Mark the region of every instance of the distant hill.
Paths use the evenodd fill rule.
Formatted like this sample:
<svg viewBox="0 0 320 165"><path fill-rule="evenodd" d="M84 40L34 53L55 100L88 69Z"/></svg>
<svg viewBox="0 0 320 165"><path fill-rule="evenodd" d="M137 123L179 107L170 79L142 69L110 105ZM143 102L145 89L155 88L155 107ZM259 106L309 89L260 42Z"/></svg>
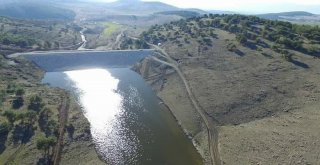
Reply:
<svg viewBox="0 0 320 165"><path fill-rule="evenodd" d="M320 25L320 15L317 15L312 13L301 11L295 11L293 12L289 12L275 13L263 14L257 15L258 17L273 20L277 20L286 21L294 23L302 24L319 25Z"/></svg>
<svg viewBox="0 0 320 165"><path fill-rule="evenodd" d="M73 4L73 8L79 7L77 11L77 17L81 20L100 21L111 22L115 22L123 24L129 24L139 26L147 26L155 24L160 24L185 18L188 18L202 15L208 13L208 12L198 9L182 9L165 3L159 2L147 2L139 0L119 0L114 2L108 3L99 2L97 3L89 3L89 0L80 0L81 2L74 5Z"/></svg>
<svg viewBox="0 0 320 165"><path fill-rule="evenodd" d="M229 11L215 10L209 10L208 12L212 14L238 14L235 12Z"/></svg>
<svg viewBox="0 0 320 165"><path fill-rule="evenodd" d="M48 2L44 3L43 1L24 1L19 0L15 1L10 1L5 3L1 2L0 3L0 16L4 16L22 19L31 19L50 20L73 20L75 16L74 12L70 10L58 7L58 6Z"/></svg>
<svg viewBox="0 0 320 165"><path fill-rule="evenodd" d="M110 9L119 12L121 11L129 13L150 13L166 11L172 11L179 10L179 8L160 2L146 2L138 0L118 0L118 1L110 3L109 3L105 5L106 9Z"/></svg>
<svg viewBox="0 0 320 165"><path fill-rule="evenodd" d="M180 10L176 11L167 11L155 13L155 14L170 15L175 15L180 16L186 18L190 18L195 17L203 15L202 14L198 12L185 10Z"/></svg>
<svg viewBox="0 0 320 165"><path fill-rule="evenodd" d="M207 11L195 8L188 8L184 9L180 9L186 11L196 12L202 15L207 14L209 14L209 12Z"/></svg>
<svg viewBox="0 0 320 165"><path fill-rule="evenodd" d="M300 11L292 11L294 12L289 12L273 13L264 14L256 15L262 18L269 19L280 19L286 17L307 17L314 16L316 15L308 12Z"/></svg>

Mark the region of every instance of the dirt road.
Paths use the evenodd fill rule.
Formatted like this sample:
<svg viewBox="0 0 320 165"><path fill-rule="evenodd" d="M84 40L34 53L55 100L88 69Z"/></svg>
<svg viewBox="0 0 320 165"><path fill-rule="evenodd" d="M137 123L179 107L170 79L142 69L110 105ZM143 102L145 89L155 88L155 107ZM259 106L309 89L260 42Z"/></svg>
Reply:
<svg viewBox="0 0 320 165"><path fill-rule="evenodd" d="M69 98L68 94L63 91L62 92L62 100L61 104L59 108L59 136L58 140L54 149L53 158L53 163L54 165L58 165L60 164L61 156L62 148L63 150L64 134L66 129L65 128L68 121L69 104L70 104Z"/></svg>
<svg viewBox="0 0 320 165"><path fill-rule="evenodd" d="M161 60L156 57L152 56L151 58L156 61L174 68L183 82L186 89L189 97L194 107L200 115L206 126L208 133L208 141L212 164L219 165L221 165L221 160L218 147L218 131L213 121L212 120L200 106L197 101L197 100L193 94L187 80L186 80L185 76L178 66L176 62L162 49L156 45L148 44L152 46L162 54L161 57L167 58L168 62Z"/></svg>

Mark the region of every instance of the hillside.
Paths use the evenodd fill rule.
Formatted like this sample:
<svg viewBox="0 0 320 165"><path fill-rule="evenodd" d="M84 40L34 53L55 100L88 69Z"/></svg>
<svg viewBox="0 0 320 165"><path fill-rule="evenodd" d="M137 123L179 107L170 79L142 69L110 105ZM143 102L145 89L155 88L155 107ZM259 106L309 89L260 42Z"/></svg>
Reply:
<svg viewBox="0 0 320 165"><path fill-rule="evenodd" d="M264 48L269 48L278 53L288 56L292 56L295 51L318 57L319 57L320 28L316 26L316 27L304 25L298 25L287 22L275 21L271 21L252 16L230 15L211 15L210 16L206 15L202 18L190 18L186 21L182 20L168 24L160 25L162 26L156 25L152 27L147 31L142 33L140 37L143 40L154 44L170 42L176 43L179 47L190 46L190 41L194 41L199 47L199 51L206 50L213 46L212 43L215 36L214 30L219 29L227 31L236 35L236 38L242 45L251 49L260 51ZM228 45L235 47L234 43L233 45Z"/></svg>
<svg viewBox="0 0 320 165"><path fill-rule="evenodd" d="M52 2L48 2L44 3L43 1L25 1L18 0L14 1L0 2L0 16L13 17L13 18L26 19L31 19L52 20L73 20L75 16L75 13L71 10L66 9L59 7L53 3Z"/></svg>
<svg viewBox="0 0 320 165"><path fill-rule="evenodd" d="M197 16L208 12L202 10L196 9L182 9L165 3L153 1L150 2L138 0L119 0L117 1L108 3L98 2L94 3L90 3L87 1L76 3L64 3L65 7L72 9L76 12L76 21L80 21L110 22L114 22L122 24L131 25L142 27L150 26L156 24L161 24L166 23L171 21L175 21L186 17Z"/></svg>
<svg viewBox="0 0 320 165"><path fill-rule="evenodd" d="M207 140L207 130L203 121L194 107L193 102L198 103L200 108L211 121L211 125L218 131L218 146L215 151L219 151L221 160L225 164L296 164L301 163L317 164L319 151L319 120L320 114L317 110L320 98L320 69L319 65L320 49L320 31L319 27L297 25L286 22L265 20L257 17L234 15L210 15L202 17L192 18L154 26L140 35L140 41L129 37L122 43L122 48L149 48L151 43L160 46L170 57L160 51L156 57L165 62L161 63L149 57L133 68L138 72L150 83L159 96L170 108L172 112L192 139L207 163L210 163L210 155ZM185 83L179 78L182 73L191 89L186 91ZM165 63L177 66L181 70L181 74ZM189 90L193 96L188 98Z"/></svg>
<svg viewBox="0 0 320 165"><path fill-rule="evenodd" d="M72 23L45 21L41 21L39 20L35 21L27 20L11 19L13 18L0 17L0 53L4 54L8 54L19 51L19 52L24 51L43 50L74 49L78 47L81 41L80 32L79 34L80 28L76 25Z"/></svg>
<svg viewBox="0 0 320 165"><path fill-rule="evenodd" d="M58 136L65 136L65 141L64 150L62 154L62 164L77 164L80 160L84 160L88 163L97 164L103 164L98 157L91 141L91 136L88 132L89 127L89 123L83 115L74 98L68 98L66 92L56 88L52 88L46 85L41 84L41 79L45 73L32 63L23 59L8 59L0 55L0 130L0 160L1 164L47 164L44 162L50 162L55 153L51 148L56 147ZM58 132L60 128L61 105L63 104L63 100L68 100L69 116L67 125L68 131L63 135ZM49 145L47 149L40 143L44 143ZM74 131L69 131L71 126Z"/></svg>
<svg viewBox="0 0 320 165"><path fill-rule="evenodd" d="M0 17L0 164L53 164L52 161L59 156L58 151L53 149L63 144L60 142L64 140L64 145L62 154L61 164L77 164L82 160L90 164L104 164L99 158L92 143L91 138L89 124L83 115L76 101L67 93L60 89L50 87L41 83L44 73L41 69L36 66L31 62L21 58L8 59L5 55L21 51L69 49L76 48L73 42L80 42L79 28L71 23L47 21L41 21L19 20L10 18ZM65 111L69 114L66 118L62 118ZM65 132L61 131L67 128ZM58 139L62 139L59 143ZM68 121L62 121L63 119Z"/></svg>

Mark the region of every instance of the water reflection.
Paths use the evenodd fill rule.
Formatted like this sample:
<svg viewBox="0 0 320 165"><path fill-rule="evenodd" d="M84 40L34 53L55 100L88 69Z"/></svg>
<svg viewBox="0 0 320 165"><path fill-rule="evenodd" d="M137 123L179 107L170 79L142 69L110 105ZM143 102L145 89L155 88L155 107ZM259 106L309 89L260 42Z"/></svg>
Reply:
<svg viewBox="0 0 320 165"><path fill-rule="evenodd" d="M84 113L90 122L93 139L99 153L109 164L157 164L162 165L166 164L183 165L193 165L202 164L202 159L196 151L191 142L182 131L169 111L159 105L159 101L152 90L139 75L127 68L119 68L115 69L97 69L79 70L63 72L47 72L43 80L44 83L49 83L53 86L64 88L73 91L79 102L83 106Z"/></svg>
<svg viewBox="0 0 320 165"><path fill-rule="evenodd" d="M116 91L118 86L119 80L113 77L107 70L101 69L91 69L87 70L81 70L64 72L74 83L75 92L78 93L79 100L84 109L86 116L91 124L91 130L93 137L93 139L98 149L108 162L115 164L124 164L128 157L132 157L130 163L134 163L135 159L134 156L137 155L139 147L139 140L131 130L126 127L123 127L121 123L121 118L125 116L126 111L122 105L131 102L123 102L123 97ZM135 99L129 99L133 101Z"/></svg>

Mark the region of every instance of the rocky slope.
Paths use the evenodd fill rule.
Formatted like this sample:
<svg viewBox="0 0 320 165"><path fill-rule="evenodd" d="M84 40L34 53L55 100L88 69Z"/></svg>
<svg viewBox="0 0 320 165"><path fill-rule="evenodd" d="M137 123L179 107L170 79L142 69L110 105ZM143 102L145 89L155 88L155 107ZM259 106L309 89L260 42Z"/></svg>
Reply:
<svg viewBox="0 0 320 165"><path fill-rule="evenodd" d="M200 105L218 126L219 138L219 148L222 164L296 164L303 163L315 164L318 160L316 155L320 154L318 150L319 120L320 115L318 111L320 95L320 76L319 60L317 53L311 55L300 49L294 49L279 45L284 52L272 48L277 42L260 36L259 28L264 25L254 25L250 23L246 34L256 34L260 40L268 45L262 45L248 38L244 44L237 33L221 26L217 27L202 22L210 21L207 17L155 27L141 35L146 41L156 43L161 42L162 46L171 57L176 60L190 85L192 91ZM150 59L146 59L139 64L135 68L155 90L160 98L168 105L179 122L192 139L202 155L206 160L206 164L210 164L205 126L193 107L180 78L172 68ZM255 31L250 31L251 27L258 27ZM308 38L304 38L302 42L307 42ZM291 54L290 60L286 54Z"/></svg>
<svg viewBox="0 0 320 165"><path fill-rule="evenodd" d="M59 89L43 85L40 83L44 73L37 67L33 64L23 59L19 59L9 60L0 55L0 65L1 69L0 84L0 92L1 96L0 109L1 114L0 119L1 131L0 136L1 140L0 163L17 164L34 164L41 163L45 160L43 150L37 148L39 138L43 136L53 137L58 136L57 132L59 121L59 108L65 93ZM64 147L61 156L61 164L85 164L104 164L98 157L91 139L89 124L87 120L82 113L75 99L71 97L69 113L66 125L67 128L73 127L72 131L68 129L64 135ZM14 108L13 103L16 98L10 91L22 88L25 92L22 105ZM36 110L30 107L33 96L39 96L41 100L40 112L30 113ZM6 113L11 112L17 117L13 118L12 126L8 130L4 132L4 124L10 121ZM34 114L31 120L25 114ZM44 117L45 112L48 112L46 117ZM53 155L53 152L48 153Z"/></svg>

